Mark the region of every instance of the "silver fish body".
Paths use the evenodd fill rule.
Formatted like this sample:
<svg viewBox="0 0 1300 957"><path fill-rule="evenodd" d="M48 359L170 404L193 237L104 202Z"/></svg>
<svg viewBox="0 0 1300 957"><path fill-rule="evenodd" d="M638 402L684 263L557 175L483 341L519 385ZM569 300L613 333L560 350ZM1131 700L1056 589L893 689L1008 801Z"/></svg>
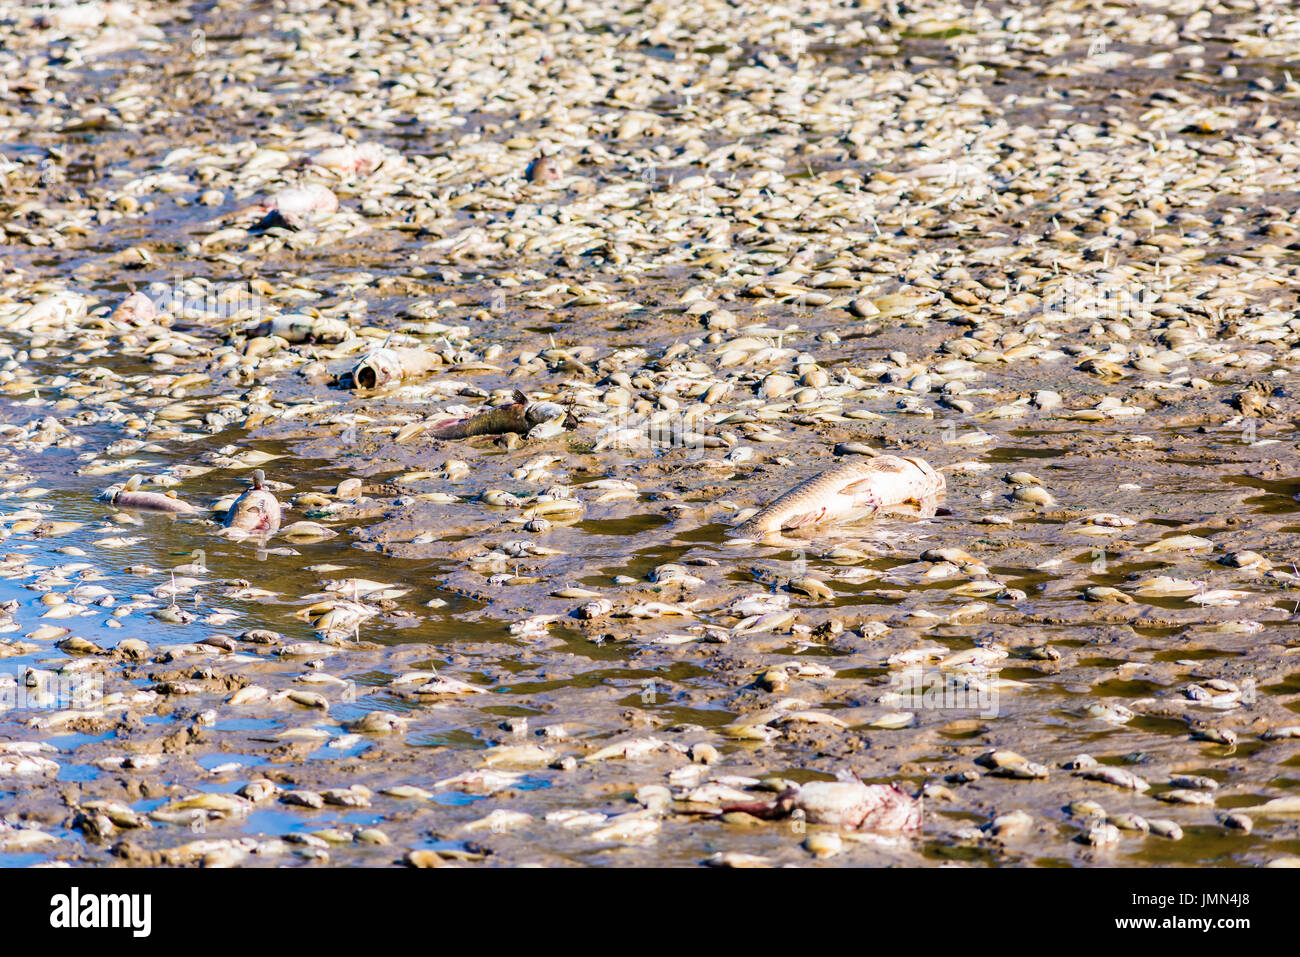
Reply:
<svg viewBox="0 0 1300 957"><path fill-rule="evenodd" d="M179 514L190 514L200 511L196 507L184 501L162 493L130 489L119 486L110 486L98 496L99 500L110 503L118 508L148 511L158 511Z"/></svg>
<svg viewBox="0 0 1300 957"><path fill-rule="evenodd" d="M881 509L913 501L926 501L943 493L946 485L943 475L919 458L884 455L868 460L843 463L807 480L784 493L733 531L734 537L757 538L780 531L818 524L853 521L870 515Z"/></svg>

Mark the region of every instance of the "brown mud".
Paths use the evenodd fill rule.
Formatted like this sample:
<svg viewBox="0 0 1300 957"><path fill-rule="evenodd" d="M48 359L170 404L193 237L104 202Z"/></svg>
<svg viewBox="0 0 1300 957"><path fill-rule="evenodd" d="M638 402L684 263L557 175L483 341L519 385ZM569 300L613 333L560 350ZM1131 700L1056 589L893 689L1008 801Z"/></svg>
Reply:
<svg viewBox="0 0 1300 957"><path fill-rule="evenodd" d="M41 26L23 3L0 8L4 258L0 602L0 865L778 865L1255 866L1300 860L1300 481L1297 456L1299 87L1287 73L1300 22L1283 4L1097 8L1084 4L796 4L785 22L748 4L551 4L412 11L407 3L135 3L92 29ZM748 512L838 461L841 443L924 459L947 477L941 511L811 532L776 548L727 538ZM924 795L923 827L917 835L854 834L823 855L816 824L710 812L846 773ZM95 496L139 472L201 509L231 503L259 467L285 509L276 537L231 542L211 518L116 510ZM341 207L319 223L229 225L239 212L314 173L313 154L365 140L390 158L365 176L329 178ZM510 401L515 389L566 411L554 434L433 438L436 424ZM352 337L239 335L259 316L165 302L178 277L274 314L346 321ZM429 374L366 392L346 379L362 353L390 342L440 354ZM1139 303L1045 306L1068 280L1156 291ZM135 331L98 324L134 287L160 297L167 322ZM89 298L88 314L34 328L23 311L64 289ZM85 675L99 682L86 702L39 695ZM524 171L553 150L545 177Z"/></svg>

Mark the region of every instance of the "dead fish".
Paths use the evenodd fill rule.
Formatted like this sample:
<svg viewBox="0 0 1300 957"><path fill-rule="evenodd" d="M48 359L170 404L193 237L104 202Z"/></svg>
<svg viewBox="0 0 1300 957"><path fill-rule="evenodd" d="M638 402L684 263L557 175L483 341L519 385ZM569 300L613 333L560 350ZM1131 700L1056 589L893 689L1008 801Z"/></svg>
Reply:
<svg viewBox="0 0 1300 957"><path fill-rule="evenodd" d="M866 785L859 781L816 781L785 790L776 798L769 801L722 806L723 813L739 811L766 819L786 817L801 810L809 823L829 825L848 829L899 832L920 830L922 820L922 800L913 797L896 784L882 785Z"/></svg>
<svg viewBox="0 0 1300 957"><path fill-rule="evenodd" d="M848 522L871 515L880 509L913 501L921 502L936 497L946 489L944 477L922 459L884 455L865 461L851 461L836 466L790 489L734 530L733 537L759 538L778 531L829 522Z"/></svg>
<svg viewBox="0 0 1300 957"><path fill-rule="evenodd" d="M301 314L277 316L247 327L242 331L249 337L277 336L291 343L335 343L344 341L354 336L351 328L344 320Z"/></svg>
<svg viewBox="0 0 1300 957"><path fill-rule="evenodd" d="M560 163L556 157L551 155L540 155L529 164L525 172L525 178L530 183L547 185L560 181L562 174Z"/></svg>
<svg viewBox="0 0 1300 957"><path fill-rule="evenodd" d="M573 429L576 424L561 405L548 402L531 403L522 391L516 390L513 394L513 401L466 418L445 420L432 426L429 433L440 439L456 439L479 435L492 435L508 433L523 434L530 438L544 437L542 428L556 422L555 429Z"/></svg>
<svg viewBox="0 0 1300 957"><path fill-rule="evenodd" d="M76 293L58 292L43 298L18 314L7 316L0 321L0 327L17 331L36 329L53 326L60 327L76 323L85 317L89 303L87 298Z"/></svg>
<svg viewBox="0 0 1300 957"><path fill-rule="evenodd" d="M239 496L230 507L223 523L226 528L235 528L267 535L273 534L279 529L281 522L281 507L273 493L266 489L264 472L259 468L253 472L252 486Z"/></svg>
<svg viewBox="0 0 1300 957"><path fill-rule="evenodd" d="M304 187L293 187L280 190L271 198L271 214L290 227L296 229L304 228L319 219L330 215L338 210L339 204L337 197L331 190L321 184L311 184Z"/></svg>
<svg viewBox="0 0 1300 957"><path fill-rule="evenodd" d="M375 171L385 162L386 157L381 147L373 142L324 149L309 160L312 165L341 174L366 175Z"/></svg>
<svg viewBox="0 0 1300 957"><path fill-rule="evenodd" d="M379 348L366 353L352 369L352 382L355 389L375 389L403 379L426 373L440 366L443 360L437 353L415 348Z"/></svg>
<svg viewBox="0 0 1300 957"><path fill-rule="evenodd" d="M119 508L168 512L179 514L195 513L201 510L169 494L138 490L143 480L141 476L135 475L123 485L113 485L103 490L97 497L99 501L107 502Z"/></svg>
<svg viewBox="0 0 1300 957"><path fill-rule="evenodd" d="M125 323L136 326L147 326L153 324L157 317L157 309L152 299L140 292L132 292L123 302L118 305L110 315L110 319L115 322Z"/></svg>
<svg viewBox="0 0 1300 957"><path fill-rule="evenodd" d="M310 184L302 187L289 187L278 191L261 207L266 214L257 226L264 228L275 226L286 226L296 230L305 228L315 222L336 212L339 206L338 198L331 190L321 184Z"/></svg>

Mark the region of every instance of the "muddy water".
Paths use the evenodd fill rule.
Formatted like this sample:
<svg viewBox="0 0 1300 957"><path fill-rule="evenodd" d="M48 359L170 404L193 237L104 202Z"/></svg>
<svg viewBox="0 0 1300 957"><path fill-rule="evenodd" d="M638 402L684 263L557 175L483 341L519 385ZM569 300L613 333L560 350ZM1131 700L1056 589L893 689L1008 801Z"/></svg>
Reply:
<svg viewBox="0 0 1300 957"><path fill-rule="evenodd" d="M501 358L450 363L432 377L476 389L470 396L415 386L358 395L333 377L351 362L322 345L289 345L231 375L216 359L231 324L212 318L177 317L196 354L162 365L124 339L0 332L16 377L6 382L1 601L13 603L15 706L0 714L0 742L46 745L42 771L0 775L0 864L387 865L411 858L474 864L695 865L718 854L755 855L770 864L1256 865L1300 855L1295 814L1251 810L1295 796L1296 739L1269 733L1300 723L1294 329L1280 342L1235 339L1244 316L1216 307L1219 339L1260 361L1186 360L1206 386L1165 392L1131 373L1100 379L1068 360L983 362L971 412L926 398L918 415L895 372L914 360L934 366L971 324L950 313L855 319L846 309L739 293L862 224L773 216L736 257L754 267L743 276L690 262L711 215L744 225L747 212L685 209L681 220L638 235L654 255L631 262L616 245L519 247L471 258L434 244L501 223L525 202L546 206L551 229L590 191L572 185L540 198L508 190L454 205L507 167L515 181L548 123L499 110L494 84L453 73L422 108L356 121L321 105L332 89L372 107L375 85L347 62L307 65L309 4L199 5L156 23L162 38L84 63L17 38L13 73L50 66L49 85L86 111L110 78L129 78L166 118L80 124L56 101L59 129L13 118L22 140L3 147L6 159L62 151L65 182L5 199L14 222L41 225L82 210L132 210L100 217L55 243L5 246L15 300L34 302L44 282L71 285L109 307L132 289L198 276L215 284L268 282L273 313L301 305L342 314L375 341L435 314L460 348ZM619 350L645 350L626 371L646 375L673 345L726 376L683 294L703 282L752 333L867 382L844 405L870 416L819 418L791 404L765 411L777 441L722 417L761 410L756 388L769 367L734 374L712 432L740 434L750 459L725 460L726 447L596 449L601 424L511 446L495 439L394 441L401 425L508 388L571 397L615 368L594 368ZM1156 80L1207 106L1236 96L1246 124L1279 114L1293 122L1295 98L1250 99L1252 77L1283 84L1276 57L1231 57L1232 21L1203 41L1207 76L1231 61L1239 76L1170 80L1157 67L1087 70L1078 45L1065 54L1027 50L1021 24L967 33L894 23L896 45L868 43L876 71L950 78L973 45L993 64L975 87L1003 104L995 118L1058 131L1067 91L1072 121L1136 120L1165 101ZM173 149L246 140L306 156L293 131L320 124L429 161L413 184L383 179L337 186L346 208L391 200L317 241L250 235L231 251L186 248L266 191L261 180L236 180L214 206L196 205L208 175L177 161L185 186L139 186ZM835 461L836 444L858 441L948 468L944 510L933 517L890 515L851 529L820 529L788 546L737 545L726 540L739 509L767 501ZM920 835L849 840L840 856L816 861L801 822L764 822L688 798L698 783L762 792L849 773L925 796ZM337 536L316 541L228 542L211 518L129 514L95 497L109 482L208 465L175 490L197 506L242 490L255 452L287 507L286 521L320 521ZM906 218L932 199L921 191L849 271L872 295L894 292L908 259L933 254L929 277L960 265L972 230ZM645 111L665 118L669 130L595 136L578 171L596 187L643 180L649 152L675 125L704 122L673 83ZM1006 651L978 680L1001 682L994 700L906 702L897 655ZM835 141L764 166L794 182L914 163L907 149L853 156ZM999 244L1057 232L1053 169L1015 213L979 212ZM348 578L385 584L387 597L352 592L371 615L343 633L321 634L303 613ZM1181 205L1208 218L1229 207L1253 227L1296 208L1289 188L1228 192ZM42 675L96 675L110 704L34 706L16 697ZM1181 840L1124 829L1113 844L1088 845L1089 818L1071 802L1095 801L1109 814L1171 820ZM528 530L521 508L488 504L489 489L528 503L551 486L570 486L583 511ZM797 616L773 630L746 635L731 604L746 595L786 598ZM1193 280L1223 277L1256 240L1223 234L1211 259L1171 264ZM42 599L86 583L105 586L115 603L48 621ZM645 71L698 53L680 36L672 44L599 48ZM1230 294L1295 307L1294 250L1276 255L1279 277ZM433 668L482 692L411 697L400 675ZM769 46L760 35L705 48L735 77ZM1277 386L1257 430L1246 431L1232 403L1256 380ZM1136 792L1072 773L1082 757L1141 777L1150 790ZM651 156L657 190L705 168L699 157ZM1032 508L1012 499L1005 473L1031 472L1056 503ZM1025 779L989 773L984 754L1015 750L1046 775ZM1086 315L1059 322L1057 344L1110 345ZM154 593L201 553L207 571L170 606ZM810 46L808 63L822 71L857 63L864 49ZM1176 777L1210 778L1206 803L1168 803ZM189 814L172 806L194 796L278 792ZM180 397L147 377L201 370L213 376ZM533 136L511 167L475 139ZM1141 416L1063 417L1110 399L1142 407ZM394 735L351 731L368 712L407 721ZM416 230L418 188L440 189L438 217ZM36 115L40 84L12 88L12 115ZM68 448L32 441L47 415L76 439ZM1192 594L1140 594L1157 575L1196 583ZM522 360L521 353L591 348L579 363ZM581 486L614 478L636 483L634 495L599 502L603 489ZM96 643L103 653L67 652L43 624ZM972 257L977 277L1012 277L1022 266ZM102 825L94 802L125 805L136 823ZM99 366L121 377L107 405L94 392ZM498 54L467 38L461 53L484 70ZM54 535L28 527L27 514L81 525ZM811 575L831 588L824 601L786 587ZM1159 254L1135 243L1107 254L1149 265ZM1061 393L1058 414L1023 403L1042 389ZM1114 52L1150 56L1173 43L1114 44ZM389 34L406 31L399 6L375 15ZM942 577L927 551L965 553ZM191 65L177 59L202 29L206 51ZM1238 568L1225 557L1252 550L1272 564ZM1098 27L1057 9L1076 39ZM584 619L579 609L606 596L614 612ZM347 478L363 482L359 501L332 495ZM322 694L324 708L281 697L284 690ZM130 181L147 207L123 203L114 189ZM1159 550L1173 536L1197 536L1210 544ZM538 455L554 457L548 473L519 476ZM732 139L719 128L698 131L708 149ZM567 49L574 63L599 62L596 47ZM284 76L250 34L284 53ZM232 704L232 695L258 685L269 698ZM1110 528L1088 520L1111 512L1132 521ZM116 650L123 639L147 644L135 659ZM698 583L655 574L679 563ZM602 756L602 748L644 745L626 758ZM1025 417L982 414L1012 401ZM160 406L184 400L187 410L155 417Z"/></svg>
<svg viewBox="0 0 1300 957"><path fill-rule="evenodd" d="M1071 516L1046 516L1008 530L974 525L977 515L1015 511L1000 495L981 503L977 492L998 483L951 481L950 515L919 522L885 520L857 538L898 557L845 566L808 557L809 571L831 581L846 568L870 568L877 580L839 585L830 605L802 604L801 620L888 621L895 627L883 638L812 644L773 634L716 645L654 646L661 622L602 621L598 628L566 618L575 602L546 597L564 583L608 589L615 574L641 580L621 591L651 596L646 574L663 562L683 562L710 582L700 594L721 599L761 587L757 568L788 576L792 555L761 552L739 558L709 522L684 521L649 499L592 508L584 519L545 535L546 546L565 554L511 563L514 574L542 577L542 584L488 586L460 561L417 554L460 541L505 537L493 509L471 499L529 451L501 455L490 447L475 463L469 489L433 482L471 500L450 505L416 504L410 517L386 512L327 542L292 547L224 542L202 521L138 514L113 530L133 543L118 549L97 548L109 512L93 496L109 479L76 475L75 455L48 451L28 463L53 517L88 523L81 529L49 539L10 536L37 568L72 561L57 549L83 548L105 577L99 581L124 598L167 582L169 570L203 549L210 572L180 604L201 618L188 625L164 624L141 612L122 618L118 635L146 640L155 650L255 628L273 628L288 642L313 639L311 626L290 617L326 576L379 579L409 588L392 610L360 625L354 638L322 662L322 671L357 685L321 715L291 704L229 708L206 689L170 701L138 728L83 718L70 728L34 733L21 727L32 711L4 715L9 740L42 740L57 748L59 793L75 803L110 794L145 814L178 793L233 792L257 776L295 787L428 785L475 766L490 744L528 740L537 728L566 724L574 752L635 730L685 744L717 739L717 729L761 705L748 680L768 664L811 659L835 670L796 693L831 715L849 713L850 732L789 734L771 746L719 743L727 773L798 780L850 766L872 781L902 780L914 788L971 766L970 759L996 745L1060 763L1083 751L1158 781L1162 771L1219 778L1218 807L1246 809L1294 786L1287 745L1188 743L1189 723L1219 723L1215 712L1140 717L1116 727L1080 715L1087 703L1145 701L1212 676L1255 680L1263 698L1250 712L1294 711L1296 674L1287 657L1295 619L1284 607L1251 611L1267 628L1246 638L1205 633L1209 623L1243 617L1241 609L1208 612L1171 597L1113 609L1084 602L1044 561L1062 557L1078 582L1114 585L1154 573L1213 578L1215 587L1252 587L1250 577L1195 558L1143 561L1138 547L1167 534L1159 528L1107 540L1104 572L1089 544L1070 534ZM799 860L799 834L782 825L737 826L682 818L663 825L673 837L613 847L543 825L464 839L456 829L501 806L536 816L576 807L608 813L623 810L639 787L658 782L682 760L663 755L612 768L534 769L491 798L446 788L424 802L376 796L366 810L261 807L239 822L208 821L205 837L280 836L376 826L403 848L492 851L488 859L601 864L690 864L720 850ZM897 847L857 847L843 862L1087 863L1094 853L1076 844L1061 807L1079 796L1152 815L1152 799L1112 794L1056 771L1050 781L1031 784L988 778L961 787L952 803L934 801L925 836ZM1215 535L1261 551L1287 537L1231 517L1257 511L1287 521L1287 484L1242 477L1251 455L1245 448L1192 489L1165 465L1179 451L1176 439L1123 471L1166 493L1158 504L1146 490L1117 494L1100 486L1105 468L1067 448L1041 473L1074 514L1102 508L1162 516L1181 532ZM890 654L918 644L957 651L989 642L1056 648L1058 662L1009 661L1000 674L1024 686L1001 694L996 718L967 709L922 710L916 729L870 730ZM1100 859L1149 863L1245 863L1300 849L1283 821L1248 836L1223 829L1208 810L1170 808L1186 834L1180 843L1147 837ZM915 627L909 611L946 615L968 603L914 577L915 552L945 543L976 551L997 579L1029 595L1009 609L994 604L976 623ZM296 457L296 443L225 432L187 445L182 454L152 453L153 469L195 461L231 443L281 456L266 468L295 491L327 491L346 476L388 477L396 466L347 456ZM140 690L201 667L274 688L289 686L305 665L267 655L230 667L215 652L123 669L121 681ZM84 840L44 791L6 791L8 806L58 839L45 852L10 854L11 863L110 860L111 849ZM487 695L428 708L385 693L385 682L403 670L434 666L482 686ZM953 842L946 829L1021 807L1055 824L1016 847ZM165 747L162 768L144 772L104 770L96 762L195 727L183 748ZM412 719L403 741L346 740L341 726L376 708ZM5 583L0 598L21 603L14 617L30 629L41 610L27 574ZM20 677L28 668L57 669L69 659L46 648L0 661L0 671ZM334 863L383 863L395 857L392 848L334 844L328 850ZM507 625L535 613L566 616L541 639L510 636ZM180 843L173 824L129 834L133 854ZM444 527L454 521L472 532L423 546L403 544L407 529ZM102 611L73 621L74 632L111 648L114 638ZM186 497L199 503L226 491L220 471L185 484ZM229 597L237 578L277 593L255 601ZM286 746L284 731L321 728L330 738ZM660 480L675 504L692 500L683 484ZM383 542L366 541L365 526L396 529ZM524 736L501 731L503 721L529 718ZM83 432L92 448L113 436L90 428ZM201 621L214 610L233 614L218 627ZM41 408L9 405L14 423ZM974 715L976 730L943 730ZM217 711L211 723L193 723L208 707Z"/></svg>

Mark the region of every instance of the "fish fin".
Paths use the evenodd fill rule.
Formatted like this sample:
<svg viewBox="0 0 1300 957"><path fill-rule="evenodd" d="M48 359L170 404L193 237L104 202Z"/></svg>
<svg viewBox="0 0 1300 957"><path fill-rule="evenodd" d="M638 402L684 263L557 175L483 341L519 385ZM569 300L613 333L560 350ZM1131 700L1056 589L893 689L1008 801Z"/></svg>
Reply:
<svg viewBox="0 0 1300 957"><path fill-rule="evenodd" d="M882 505L880 497L871 478L867 478L853 483L840 490L840 494L848 497L853 500L855 506L875 510L879 509Z"/></svg>
<svg viewBox="0 0 1300 957"><path fill-rule="evenodd" d="M850 483L844 486L839 490L839 494L853 496L858 496L872 494L875 482L875 476L869 476Z"/></svg>
<svg viewBox="0 0 1300 957"><path fill-rule="evenodd" d="M822 520L826 514L826 510L824 507L819 509L791 516L782 523L782 529L791 529L816 524Z"/></svg>

